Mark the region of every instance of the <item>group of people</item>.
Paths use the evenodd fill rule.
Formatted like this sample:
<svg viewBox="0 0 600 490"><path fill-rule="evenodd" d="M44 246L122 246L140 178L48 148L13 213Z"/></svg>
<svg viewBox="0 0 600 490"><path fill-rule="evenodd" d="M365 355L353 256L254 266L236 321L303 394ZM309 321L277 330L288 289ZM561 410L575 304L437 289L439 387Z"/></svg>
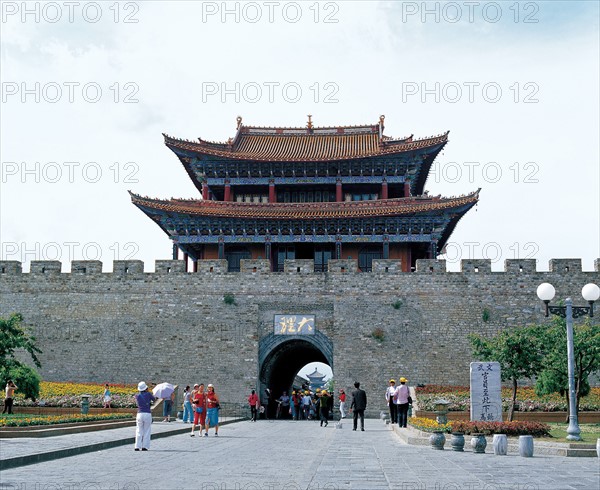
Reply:
<svg viewBox="0 0 600 490"><path fill-rule="evenodd" d="M389 406L390 418L391 423L398 423L399 427L407 427L407 422L409 406L412 402L408 386L406 384L408 379L401 377L399 386L396 386L396 383L394 379L389 379L389 385L385 393L385 399Z"/></svg>
<svg viewBox="0 0 600 490"><path fill-rule="evenodd" d="M196 425L199 427L199 436L204 431L204 436L208 437L209 428L215 428L215 436L218 436L219 426L219 413L220 403L213 384L208 384L206 393L204 384L195 384L192 391L188 385L184 391L184 415L183 422L192 424L191 437L195 436ZM151 410L152 403L157 399L150 390L146 383L142 381L138 383L138 392L135 396L137 406L136 425L135 451L147 451L150 446L152 417ZM164 399L163 413L166 417L163 421L170 421L170 412L174 397L174 393L168 398Z"/></svg>
<svg viewBox="0 0 600 490"><path fill-rule="evenodd" d="M285 390L275 402L277 406L275 418L286 418L290 415L293 420L312 420L319 419L321 427L327 427L334 404L334 394L325 389L317 388L314 393L306 389L302 390L293 390L290 397ZM360 388L360 382L355 382L355 389L352 393L352 402L349 410L353 413L353 421L354 431L357 428L359 418L361 422L361 430L364 430L364 413L367 403L366 392ZM252 391L248 398L248 402L251 412L251 421L255 423L259 412L265 413L265 417L269 417L269 406L273 401L271 390L267 388L265 394L267 409L262 405L255 390ZM341 419L346 418L346 392L341 388L337 395Z"/></svg>
<svg viewBox="0 0 600 490"><path fill-rule="evenodd" d="M206 393L204 383L200 384L195 384L191 391L188 385L184 391L184 404L183 423L192 423L191 437L195 437L195 430L197 425L199 428L199 436L201 436L204 427L204 437L208 437L208 431L211 427L215 427L215 436L218 436L219 427L218 422L218 412L221 405L213 384L208 384Z"/></svg>

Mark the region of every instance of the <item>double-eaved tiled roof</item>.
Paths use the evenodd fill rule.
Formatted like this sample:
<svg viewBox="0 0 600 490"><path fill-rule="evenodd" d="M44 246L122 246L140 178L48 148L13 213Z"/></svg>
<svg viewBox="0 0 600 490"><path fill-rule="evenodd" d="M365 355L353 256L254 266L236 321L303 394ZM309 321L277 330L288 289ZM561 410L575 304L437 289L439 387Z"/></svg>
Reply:
<svg viewBox="0 0 600 490"><path fill-rule="evenodd" d="M174 138L164 134L166 145L174 151L182 150L200 154L211 155L240 160L269 161L330 161L369 157L406 152L445 144L448 139L448 132L437 136L415 140L411 137L396 139L382 135L383 125L376 125L308 128L271 128L244 126L240 123L236 136L225 143L216 143L202 140L192 141Z"/></svg>
<svg viewBox="0 0 600 490"><path fill-rule="evenodd" d="M434 212L476 204L479 196L479 190L464 196L448 198L434 197L416 197L380 200L343 202L285 203L242 203L234 202L174 199L162 200L143 197L130 192L133 204L141 208L148 208L166 212L198 216L259 219L321 219L363 217L394 216Z"/></svg>

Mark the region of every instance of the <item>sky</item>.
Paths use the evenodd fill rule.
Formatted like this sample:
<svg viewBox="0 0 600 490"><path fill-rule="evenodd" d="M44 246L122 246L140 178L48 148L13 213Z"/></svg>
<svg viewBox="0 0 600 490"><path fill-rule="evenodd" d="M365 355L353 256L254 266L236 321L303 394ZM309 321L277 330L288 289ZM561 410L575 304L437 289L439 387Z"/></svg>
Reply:
<svg viewBox="0 0 600 490"><path fill-rule="evenodd" d="M154 260L172 258L170 239L131 203L127 190L153 197L200 198L178 158L164 146L162 132L181 138L225 141L234 135L237 115L249 126L305 126L310 113L315 126L375 124L385 114L385 135L425 137L450 131L449 142L437 159L425 187L431 195L456 196L481 188L480 203L459 222L444 254L449 270L459 271L461 259L490 258L493 270L503 270L505 258L535 258L540 270L547 270L550 258L582 258L583 270L592 270L600 252L599 90L599 2L510 2L314 1L302 2L194 2L190 1L86 2L1 2L0 97L0 260L19 260L28 272L30 260L60 260L66 273L72 260L102 260L104 272L111 272L113 259L143 259L147 273L154 270Z"/></svg>

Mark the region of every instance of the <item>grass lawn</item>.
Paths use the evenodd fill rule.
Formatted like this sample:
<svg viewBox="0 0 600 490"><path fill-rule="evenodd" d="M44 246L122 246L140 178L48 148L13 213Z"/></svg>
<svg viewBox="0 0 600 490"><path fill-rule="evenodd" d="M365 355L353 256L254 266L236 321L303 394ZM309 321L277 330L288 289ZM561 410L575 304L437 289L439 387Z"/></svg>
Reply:
<svg viewBox="0 0 600 490"><path fill-rule="evenodd" d="M600 424L579 424L581 432L580 436L582 440L577 442L595 445L598 438L600 438ZM557 442L576 442L573 441L566 440L568 424L564 423L550 423L551 431L550 430L551 438L539 438L542 440Z"/></svg>

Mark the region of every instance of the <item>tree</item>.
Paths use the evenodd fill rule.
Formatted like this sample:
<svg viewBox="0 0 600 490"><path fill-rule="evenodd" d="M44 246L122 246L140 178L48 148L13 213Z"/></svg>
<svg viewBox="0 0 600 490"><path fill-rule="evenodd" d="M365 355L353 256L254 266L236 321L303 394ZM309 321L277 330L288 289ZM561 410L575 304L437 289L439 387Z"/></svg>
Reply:
<svg viewBox="0 0 600 490"><path fill-rule="evenodd" d="M9 379L13 380L25 397L35 399L39 394L39 388L40 378L35 369L27 365L16 357L15 351L22 349L29 353L35 365L40 368L41 364L37 355L42 352L37 346L35 337L22 325L23 318L21 314L16 313L11 315L8 319L0 318L0 386L4 386Z"/></svg>
<svg viewBox="0 0 600 490"><path fill-rule="evenodd" d="M566 397L567 405L569 407L568 365L566 331L566 320L557 317L550 326L540 326L535 328L542 340L544 353L543 367L536 381L535 391L539 395L557 392ZM579 411L580 400L582 396L586 396L590 391L589 376L594 372L600 370L600 324L593 324L588 318L584 324L574 326L573 330L574 350L574 373L576 400L576 412Z"/></svg>
<svg viewBox="0 0 600 490"><path fill-rule="evenodd" d="M500 363L502 381L512 381L512 398L508 414L508 420L512 422L516 401L518 382L521 379L533 377L540 371L542 358L539 339L535 335L535 331L530 328L517 328L519 329L504 330L491 339L486 339L474 334L469 335L474 357L483 361L495 361Z"/></svg>

